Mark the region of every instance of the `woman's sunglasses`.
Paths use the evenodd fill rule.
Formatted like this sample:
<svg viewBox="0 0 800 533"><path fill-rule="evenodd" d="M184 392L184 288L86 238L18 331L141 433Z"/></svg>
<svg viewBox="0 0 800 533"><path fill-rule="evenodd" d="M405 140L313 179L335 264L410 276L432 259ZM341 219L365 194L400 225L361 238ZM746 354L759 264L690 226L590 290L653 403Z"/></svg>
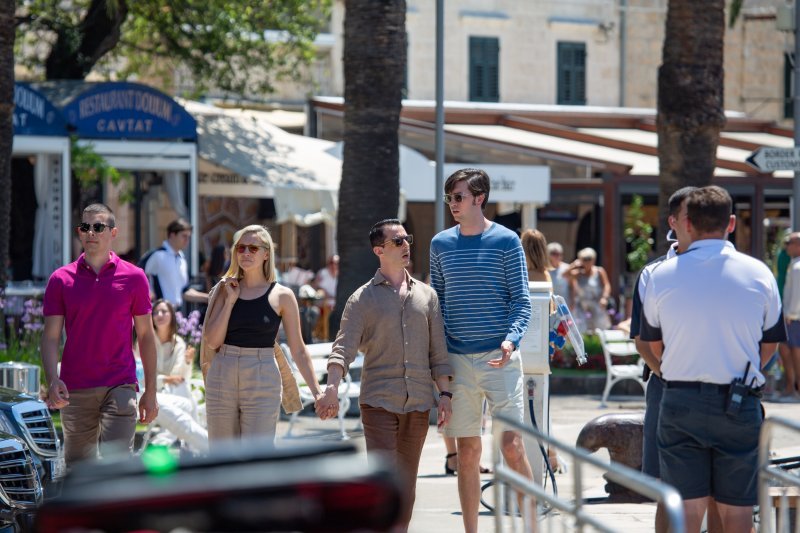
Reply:
<svg viewBox="0 0 800 533"><path fill-rule="evenodd" d="M78 230L82 233L87 233L91 230L95 233L100 233L104 232L106 228L112 229L115 226L97 222L92 224L86 223L82 223L78 225Z"/></svg>
<svg viewBox="0 0 800 533"><path fill-rule="evenodd" d="M246 252L244 251L248 251L252 254L256 254L257 253L259 249L267 249L267 248L263 246L251 245L238 245L237 248L237 252L241 254Z"/></svg>
<svg viewBox="0 0 800 533"><path fill-rule="evenodd" d="M387 240L382 243L381 242L381 246L385 246L389 242L393 243L397 247L402 246L404 241L409 243L409 245L413 244L413 235L409 234L409 235L395 237Z"/></svg>

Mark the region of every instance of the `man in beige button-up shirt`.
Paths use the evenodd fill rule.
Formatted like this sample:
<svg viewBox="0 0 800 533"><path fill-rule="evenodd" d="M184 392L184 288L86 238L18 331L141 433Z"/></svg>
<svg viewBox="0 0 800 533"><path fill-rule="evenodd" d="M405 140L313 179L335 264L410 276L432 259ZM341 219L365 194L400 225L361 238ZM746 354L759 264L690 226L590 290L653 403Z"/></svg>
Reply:
<svg viewBox="0 0 800 533"><path fill-rule="evenodd" d="M406 529L410 520L415 494L415 485L421 452L428 430L430 409L436 406L434 382L438 388L438 422L441 427L447 423L451 414L449 383L453 373L448 361L443 321L435 291L427 285L411 277L405 269L410 260L410 244L414 241L396 218L376 223L369 233L373 251L379 258L380 266L373 279L355 291L348 301L342 316L340 328L328 361L328 383L321 407L335 413L338 408L337 392L339 383L360 349L364 355L359 401L368 455L379 451L394 464L407 483L407 498L403 505L400 526Z"/></svg>

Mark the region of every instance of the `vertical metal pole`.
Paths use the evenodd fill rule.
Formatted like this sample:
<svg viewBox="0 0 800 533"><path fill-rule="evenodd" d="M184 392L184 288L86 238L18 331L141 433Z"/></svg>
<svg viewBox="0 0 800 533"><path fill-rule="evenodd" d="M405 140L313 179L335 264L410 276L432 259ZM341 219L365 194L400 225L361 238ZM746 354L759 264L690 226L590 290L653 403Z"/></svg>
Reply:
<svg viewBox="0 0 800 533"><path fill-rule="evenodd" d="M794 129L794 141L795 147L800 146L800 0L795 0L794 17L794 26L795 42L793 62L793 107ZM791 207L792 223L792 231L800 231L800 172L795 170L793 182L793 190Z"/></svg>
<svg viewBox="0 0 800 533"><path fill-rule="evenodd" d="M436 153L435 180L435 211L434 230L438 233L444 229L444 205L443 201L444 171L444 113L443 104L444 82L443 70L444 58L444 0L436 0L436 83L435 144Z"/></svg>
<svg viewBox="0 0 800 533"><path fill-rule="evenodd" d="M627 23L627 0L620 0L620 21L619 25L620 29L620 56L619 79L619 107L625 107L626 72L626 65L627 31L626 25Z"/></svg>

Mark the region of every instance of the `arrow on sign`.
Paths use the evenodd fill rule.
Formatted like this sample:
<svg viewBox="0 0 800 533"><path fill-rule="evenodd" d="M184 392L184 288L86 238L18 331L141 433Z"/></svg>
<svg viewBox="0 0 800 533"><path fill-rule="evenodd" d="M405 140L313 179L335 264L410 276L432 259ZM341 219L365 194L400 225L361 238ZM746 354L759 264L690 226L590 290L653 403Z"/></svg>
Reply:
<svg viewBox="0 0 800 533"><path fill-rule="evenodd" d="M787 148L761 147L752 153L745 161L759 171L765 173L783 170L787 170L800 171L800 147Z"/></svg>

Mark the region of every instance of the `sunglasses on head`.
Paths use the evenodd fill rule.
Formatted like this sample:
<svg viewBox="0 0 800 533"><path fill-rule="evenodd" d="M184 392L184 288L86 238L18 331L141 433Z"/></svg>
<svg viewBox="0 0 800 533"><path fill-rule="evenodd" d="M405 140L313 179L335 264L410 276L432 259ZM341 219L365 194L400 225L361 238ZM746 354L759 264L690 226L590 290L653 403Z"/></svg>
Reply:
<svg viewBox="0 0 800 533"><path fill-rule="evenodd" d="M467 193L456 193L454 194L444 194L444 201L448 204L455 200L456 203L461 203L466 197L471 196L475 196Z"/></svg>
<svg viewBox="0 0 800 533"><path fill-rule="evenodd" d="M397 247L402 246L404 241L409 243L409 245L413 244L413 235L409 234L404 236L398 236L387 240L382 243L381 246L385 246L389 242L393 243Z"/></svg>
<svg viewBox="0 0 800 533"><path fill-rule="evenodd" d="M78 228L81 233L87 233L91 230L95 233L100 233L104 232L106 228L112 229L115 226L107 224L97 222L92 224L83 222L85 223L78 224Z"/></svg>
<svg viewBox="0 0 800 533"><path fill-rule="evenodd" d="M253 254L257 253L259 249L265 249L267 248L263 246L253 245L238 245L237 248L238 253L245 253L243 252L248 251L252 254Z"/></svg>

